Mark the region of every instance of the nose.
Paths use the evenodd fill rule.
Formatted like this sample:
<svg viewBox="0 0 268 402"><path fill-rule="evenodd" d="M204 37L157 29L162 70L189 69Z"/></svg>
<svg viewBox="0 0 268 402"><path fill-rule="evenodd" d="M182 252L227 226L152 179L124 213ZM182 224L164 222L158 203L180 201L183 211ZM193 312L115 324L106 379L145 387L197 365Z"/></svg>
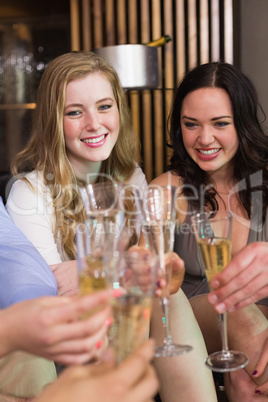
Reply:
<svg viewBox="0 0 268 402"><path fill-rule="evenodd" d="M97 131L100 127L101 125L98 114L94 112L91 111L86 114L85 121L85 129L88 131Z"/></svg>
<svg viewBox="0 0 268 402"><path fill-rule="evenodd" d="M203 146L207 146L211 144L214 140L214 137L213 132L211 127L207 127L207 126L205 127L201 127L199 133L198 140L199 144Z"/></svg>

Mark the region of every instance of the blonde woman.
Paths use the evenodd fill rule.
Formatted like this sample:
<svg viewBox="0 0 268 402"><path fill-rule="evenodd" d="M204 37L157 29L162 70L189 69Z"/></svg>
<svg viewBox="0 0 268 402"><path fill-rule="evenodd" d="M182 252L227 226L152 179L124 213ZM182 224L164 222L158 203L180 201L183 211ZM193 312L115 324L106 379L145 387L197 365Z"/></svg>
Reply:
<svg viewBox="0 0 268 402"><path fill-rule="evenodd" d="M79 191L79 182L84 181L88 175L101 173L108 176L117 182L127 182L134 183L144 189L147 185L144 174L138 165L139 151L139 141L134 132L125 95L115 70L96 54L91 52L72 52L57 57L47 67L42 77L37 97L37 102L30 141L24 150L17 155L12 164L12 173L19 178L12 187L7 203L7 210L16 224L36 247L52 269L56 277L60 294L73 293L74 264L67 261L74 261L76 254L74 240L75 225L83 220L85 214Z"/></svg>

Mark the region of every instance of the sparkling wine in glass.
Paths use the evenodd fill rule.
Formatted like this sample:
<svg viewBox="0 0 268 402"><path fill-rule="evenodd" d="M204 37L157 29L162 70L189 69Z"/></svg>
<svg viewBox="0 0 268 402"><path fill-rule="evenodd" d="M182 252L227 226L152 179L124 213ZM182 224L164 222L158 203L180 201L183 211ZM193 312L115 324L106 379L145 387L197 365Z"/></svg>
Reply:
<svg viewBox="0 0 268 402"><path fill-rule="evenodd" d="M195 235L199 251L203 264L208 282L209 283L214 276L225 268L231 259L231 250L232 246L231 241L232 217L231 212L221 211L212 211L210 212L201 212L196 214L191 217L192 225ZM248 357L244 353L233 350L229 350L228 346L227 327L227 312L221 314L217 314L221 337L222 346L222 350L211 354L207 357L206 364L211 370L218 372L225 372L234 371L245 367L248 362Z"/></svg>
<svg viewBox="0 0 268 402"><path fill-rule="evenodd" d="M113 315L113 321L109 331L110 344L114 350L117 363L121 362L140 346L149 337L149 328L152 306L152 301L154 296L159 266L159 257L144 249L134 246L124 253L118 264L113 266L109 278L113 283L113 289L120 289L121 295L111 298L111 304Z"/></svg>
<svg viewBox="0 0 268 402"><path fill-rule="evenodd" d="M116 263L127 244L129 236L124 225L124 212L119 209L118 195L118 185L104 175L94 175L93 177L96 181L85 184L80 190L86 213L86 218L84 222L77 225L76 232L76 240L79 284L79 291L81 295L87 294L97 290L105 289L107 286L107 274L113 263Z"/></svg>
<svg viewBox="0 0 268 402"><path fill-rule="evenodd" d="M102 247L105 241L105 234L103 235L96 234L97 228L92 226L92 221L88 220L83 223L78 224L76 230L77 261L78 265L78 282L79 294L83 296L84 295L90 294L96 291L104 289L107 287L106 274L106 265L108 261L105 251Z"/></svg>
<svg viewBox="0 0 268 402"><path fill-rule="evenodd" d="M191 351L192 347L188 345L175 344L172 339L170 328L169 308L170 296L169 288L172 277L172 270L171 263L165 266L165 254L173 251L176 219L176 186L168 186L150 185L144 196L142 206L142 210L144 218L143 231L145 239L149 239L147 242L155 253L159 256L160 262L160 269L166 281L166 287L162 290L162 294L160 298L160 302L162 310L162 321L164 329L164 339L163 344L156 348L155 357L166 357L179 355Z"/></svg>

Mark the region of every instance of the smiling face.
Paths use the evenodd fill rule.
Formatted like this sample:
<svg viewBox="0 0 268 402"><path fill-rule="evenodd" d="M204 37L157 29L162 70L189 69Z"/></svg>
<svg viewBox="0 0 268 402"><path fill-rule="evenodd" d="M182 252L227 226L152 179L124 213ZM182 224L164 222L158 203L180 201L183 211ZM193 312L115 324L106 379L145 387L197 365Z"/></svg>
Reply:
<svg viewBox="0 0 268 402"><path fill-rule="evenodd" d="M63 121L63 128L67 155L77 176L82 177L88 173L99 171L101 162L108 158L118 138L119 130L119 112L112 88L110 83L102 72L90 74L79 79L69 82L66 88L66 98Z"/></svg>
<svg viewBox="0 0 268 402"><path fill-rule="evenodd" d="M233 116L232 105L229 97L226 91L220 88L202 88L189 93L183 100L181 112L181 126L183 142L186 149L191 158L198 164L200 168L210 174L217 172L226 170L229 175L232 170L232 166L230 162L236 153L239 144Z"/></svg>

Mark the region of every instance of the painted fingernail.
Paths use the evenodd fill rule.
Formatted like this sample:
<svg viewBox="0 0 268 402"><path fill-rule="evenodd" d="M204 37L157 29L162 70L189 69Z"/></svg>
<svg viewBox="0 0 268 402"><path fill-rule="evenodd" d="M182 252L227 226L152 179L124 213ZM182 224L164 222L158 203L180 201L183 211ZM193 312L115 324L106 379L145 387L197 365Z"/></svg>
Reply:
<svg viewBox="0 0 268 402"><path fill-rule="evenodd" d="M100 349L100 348L102 344L102 340L98 341L96 345L96 349Z"/></svg>
<svg viewBox="0 0 268 402"><path fill-rule="evenodd" d="M219 304L215 307L217 312L220 313L224 312L225 310L225 304L221 303Z"/></svg>
<svg viewBox="0 0 268 402"><path fill-rule="evenodd" d="M157 282L157 287L160 287L161 285L161 281L159 279Z"/></svg>
<svg viewBox="0 0 268 402"><path fill-rule="evenodd" d="M218 302L218 297L217 296L212 294L213 295L209 295L209 299L210 303L215 304L216 304L217 300Z"/></svg>
<svg viewBox="0 0 268 402"><path fill-rule="evenodd" d="M258 374L258 371L255 370L252 374L254 376Z"/></svg>
<svg viewBox="0 0 268 402"><path fill-rule="evenodd" d="M220 282L216 280L213 280L213 282L211 284L213 288L214 289L215 289L219 288L220 284Z"/></svg>
<svg viewBox="0 0 268 402"><path fill-rule="evenodd" d="M107 318L105 321L105 324L107 328L111 325L112 321L112 319L111 318Z"/></svg>
<svg viewBox="0 0 268 402"><path fill-rule="evenodd" d="M122 296L123 292L122 289L113 289L113 297L118 297Z"/></svg>
<svg viewBox="0 0 268 402"><path fill-rule="evenodd" d="M259 390L255 390L256 395L257 394L261 394L261 391Z"/></svg>

